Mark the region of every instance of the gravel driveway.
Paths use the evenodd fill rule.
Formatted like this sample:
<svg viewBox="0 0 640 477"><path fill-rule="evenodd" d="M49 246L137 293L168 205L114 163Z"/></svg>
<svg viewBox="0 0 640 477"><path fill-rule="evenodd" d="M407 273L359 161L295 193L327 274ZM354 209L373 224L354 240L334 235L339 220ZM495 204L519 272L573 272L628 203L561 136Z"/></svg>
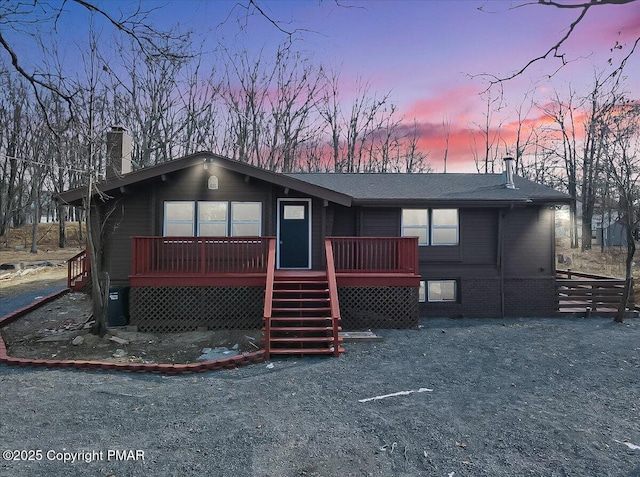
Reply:
<svg viewBox="0 0 640 477"><path fill-rule="evenodd" d="M347 353L339 358L287 358L231 371L171 377L95 372L0 367L0 450L42 450L30 453L36 462L0 461L0 475L107 476L421 476L640 476L640 320L615 325L608 319L540 319L512 320L425 319L420 330L382 331L383 343L347 343ZM30 457L12 452L3 457ZM81 460L63 463L64 456Z"/></svg>

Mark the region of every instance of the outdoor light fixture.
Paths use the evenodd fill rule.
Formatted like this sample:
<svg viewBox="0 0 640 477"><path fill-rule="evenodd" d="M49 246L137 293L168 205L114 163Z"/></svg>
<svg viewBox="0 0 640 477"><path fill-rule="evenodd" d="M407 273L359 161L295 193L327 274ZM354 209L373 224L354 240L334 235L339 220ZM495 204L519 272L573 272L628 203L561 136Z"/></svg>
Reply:
<svg viewBox="0 0 640 477"><path fill-rule="evenodd" d="M209 157L208 158L204 158L203 161L204 170L208 170L208 165L213 163L213 158Z"/></svg>

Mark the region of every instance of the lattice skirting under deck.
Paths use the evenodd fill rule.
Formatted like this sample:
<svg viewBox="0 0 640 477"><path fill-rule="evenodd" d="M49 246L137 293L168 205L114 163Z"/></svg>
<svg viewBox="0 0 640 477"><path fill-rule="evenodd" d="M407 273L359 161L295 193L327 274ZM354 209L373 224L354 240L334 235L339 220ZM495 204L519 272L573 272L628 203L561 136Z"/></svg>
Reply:
<svg viewBox="0 0 640 477"><path fill-rule="evenodd" d="M343 329L347 330L370 329L391 329L414 328L418 327L419 307L418 287L340 287L338 291Z"/></svg>
<svg viewBox="0 0 640 477"><path fill-rule="evenodd" d="M132 287L130 294L130 324L138 327L139 332L178 332L195 330L200 327L206 327L210 329L258 329L262 327L262 318L264 302L264 287Z"/></svg>

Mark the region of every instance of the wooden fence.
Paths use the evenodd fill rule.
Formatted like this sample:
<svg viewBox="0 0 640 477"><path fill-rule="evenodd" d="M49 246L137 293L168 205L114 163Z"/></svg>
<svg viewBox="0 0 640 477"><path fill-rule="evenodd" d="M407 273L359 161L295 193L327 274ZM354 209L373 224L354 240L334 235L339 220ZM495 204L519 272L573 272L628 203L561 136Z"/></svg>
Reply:
<svg viewBox="0 0 640 477"><path fill-rule="evenodd" d="M611 313L616 312L623 296L625 280L609 277L566 270L557 270L556 279L558 306L558 311L567 313L584 312L598 312ZM627 306L627 310L634 310L633 281L632 289Z"/></svg>

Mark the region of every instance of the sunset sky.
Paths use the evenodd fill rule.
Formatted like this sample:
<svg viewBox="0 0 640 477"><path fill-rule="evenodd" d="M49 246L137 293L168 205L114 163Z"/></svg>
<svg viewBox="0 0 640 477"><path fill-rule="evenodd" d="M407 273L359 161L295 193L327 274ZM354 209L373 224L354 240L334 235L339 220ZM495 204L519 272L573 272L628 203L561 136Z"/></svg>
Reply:
<svg viewBox="0 0 640 477"><path fill-rule="evenodd" d="M566 33L568 26L578 17L578 10L532 5L515 8L522 1L429 0L421 1L262 1L258 4L287 31L299 30L294 45L316 61L339 70L344 90L352 89L359 78L370 81L371 89L381 95L389 92L400 113L408 121L417 120L422 133L422 146L430 152L430 160L436 171L441 171L444 147L443 120L451 123L448 171L475 171L470 130L482 121L486 103L478 94L486 88L486 78L472 76L484 73L506 75L522 67L532 58L542 54ZM506 108L496 116L496 122L502 121L502 135L508 135L515 109L532 95L537 103L544 104L554 90L565 91L569 85L581 92L587 92L596 71L608 71L607 58L621 58L640 34L640 1L622 6L600 6L590 11L561 51L571 62L550 80L548 76L561 64L553 58L535 65L521 77L504 84ZM165 17L187 21L194 28L206 34L233 39L253 48L283 41L283 35L261 16L249 17L231 1L203 2L189 0L184 2L170 2L164 13ZM640 95L640 50L626 66L628 92ZM533 109L527 118L535 121L540 113ZM622 49L610 52L616 41L622 45ZM237 17L245 28L238 34Z"/></svg>
<svg viewBox="0 0 640 477"><path fill-rule="evenodd" d="M318 63L340 71L341 91L353 91L359 78L369 82L371 93L380 96L390 93L390 98L407 123L417 120L422 136L421 146L430 152L429 159L435 170L441 172L444 147L443 121L451 123L448 171L474 171L471 130L482 122L486 101L478 94L487 88L487 79L477 75L484 73L505 76L522 67L532 58L541 55L563 36L580 11L532 4L515 8L527 1L429 0L420 1L388 0L357 1L353 0L258 0L258 5L283 29L295 31L293 47ZM561 50L571 62L549 79L560 63L552 58L536 64L520 77L504 84L505 108L495 116L503 135L508 136L517 107L531 98L543 105L555 91L565 92L569 86L585 95L596 71L612 71L606 59L620 60L640 34L640 0L627 5L593 7ZM214 50L220 42L255 51L277 47L287 37L261 15L247 16L236 0L167 0L160 2L145 0L142 7L160 7L149 17L162 28L178 27L193 30L206 49ZM640 94L640 50L625 67L626 89L637 98ZM526 118L534 123L541 115L534 108ZM129 5L138 3L115 0L109 4ZM611 51L617 41L622 48Z"/></svg>

